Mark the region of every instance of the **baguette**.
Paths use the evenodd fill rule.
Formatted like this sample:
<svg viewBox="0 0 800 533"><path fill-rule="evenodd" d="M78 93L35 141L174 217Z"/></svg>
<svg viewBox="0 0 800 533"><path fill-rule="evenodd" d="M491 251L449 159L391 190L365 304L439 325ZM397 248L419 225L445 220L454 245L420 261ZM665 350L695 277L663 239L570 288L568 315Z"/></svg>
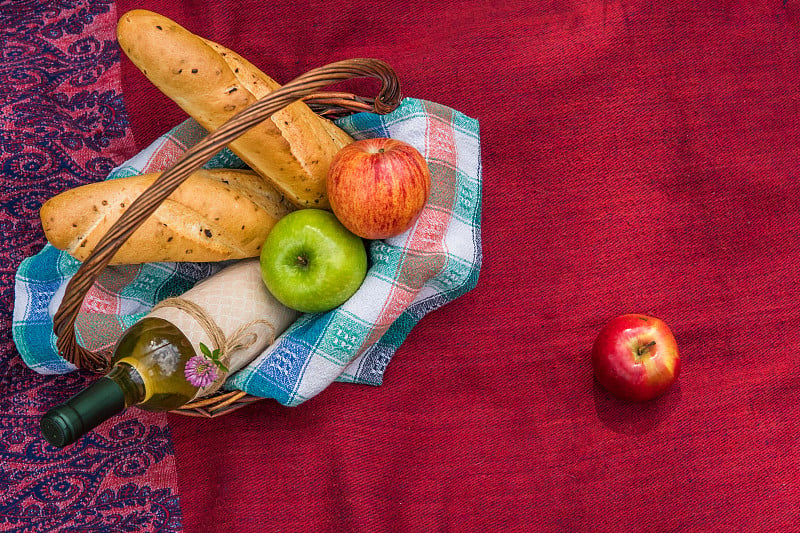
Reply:
<svg viewBox="0 0 800 533"><path fill-rule="evenodd" d="M112 258L111 264L130 264L167 261L208 262L259 256L262 245L270 229L284 215L294 209L277 190L267 184L256 174L250 170L200 169L185 180L129 238ZM70 189L51 198L42 205L40 212L44 233L51 244L82 262L86 259L102 237L127 208L160 174L152 173L94 183Z"/></svg>
<svg viewBox="0 0 800 533"><path fill-rule="evenodd" d="M119 45L135 66L161 91L205 128L211 132L249 105L280 87L278 83L234 51L192 33L175 22L154 12L143 10L132 10L121 16L116 29ZM314 113L305 103L298 101L279 111L229 144L229 148L256 172L286 195L287 199L298 207L330 208L326 192L326 176L332 159L339 149L354 140L330 121Z"/></svg>

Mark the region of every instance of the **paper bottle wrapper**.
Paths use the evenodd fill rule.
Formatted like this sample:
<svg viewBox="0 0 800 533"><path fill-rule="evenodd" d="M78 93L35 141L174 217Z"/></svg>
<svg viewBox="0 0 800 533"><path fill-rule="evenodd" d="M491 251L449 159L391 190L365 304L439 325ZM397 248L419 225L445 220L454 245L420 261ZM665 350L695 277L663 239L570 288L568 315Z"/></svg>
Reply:
<svg viewBox="0 0 800 533"><path fill-rule="evenodd" d="M226 340L235 337L243 341L244 346L229 351L222 359L229 372L219 371L220 377L213 383L200 389L196 397L206 396L218 390L228 375L244 367L259 355L296 319L299 313L284 306L269 293L261 277L259 259L255 258L240 261L199 282L191 289L180 296L177 300L189 300L201 308L205 316L218 326ZM179 328L191 343L197 354L201 354L200 347L201 343L213 350L219 348L202 324L192 314L177 306L167 305L163 307L157 307L148 315L165 319Z"/></svg>

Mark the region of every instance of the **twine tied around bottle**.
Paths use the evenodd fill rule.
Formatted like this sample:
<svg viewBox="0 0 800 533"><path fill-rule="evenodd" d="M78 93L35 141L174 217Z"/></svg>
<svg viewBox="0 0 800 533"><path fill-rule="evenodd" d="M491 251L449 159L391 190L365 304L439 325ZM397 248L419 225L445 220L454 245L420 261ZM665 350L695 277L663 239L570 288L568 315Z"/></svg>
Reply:
<svg viewBox="0 0 800 533"><path fill-rule="evenodd" d="M161 301L154 306L153 310L169 307L177 309L187 314L196 321L211 340L213 350L219 350L219 360L228 367L231 352L241 349L246 349L252 346L258 339L258 334L250 330L253 326L261 324L266 326L271 330L269 344L274 343L276 327L269 320L259 319L242 324L227 337L224 332L202 306L188 299L179 297L171 297ZM215 381L208 393L215 391L222 383L227 376L223 376Z"/></svg>

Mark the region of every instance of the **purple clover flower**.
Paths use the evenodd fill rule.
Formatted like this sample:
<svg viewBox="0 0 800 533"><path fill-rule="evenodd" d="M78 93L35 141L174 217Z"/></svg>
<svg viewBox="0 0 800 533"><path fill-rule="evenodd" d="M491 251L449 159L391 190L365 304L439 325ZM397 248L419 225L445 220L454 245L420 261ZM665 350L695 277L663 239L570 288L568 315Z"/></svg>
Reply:
<svg viewBox="0 0 800 533"><path fill-rule="evenodd" d="M192 385L200 388L205 387L213 383L219 376L217 366L215 362L203 355L195 355L187 361L184 372L186 378Z"/></svg>

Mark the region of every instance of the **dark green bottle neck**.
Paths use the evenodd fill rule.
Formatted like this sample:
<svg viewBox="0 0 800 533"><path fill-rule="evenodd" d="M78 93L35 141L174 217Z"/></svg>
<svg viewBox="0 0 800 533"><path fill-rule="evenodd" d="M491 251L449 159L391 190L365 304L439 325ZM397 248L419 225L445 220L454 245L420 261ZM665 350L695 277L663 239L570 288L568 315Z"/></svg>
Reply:
<svg viewBox="0 0 800 533"><path fill-rule="evenodd" d="M142 380L137 371L128 365L121 364L113 367L110 372L65 402L53 408L43 416L40 426L43 435L50 444L59 447L65 447L113 416L122 412L128 407L142 401L146 397Z"/></svg>

